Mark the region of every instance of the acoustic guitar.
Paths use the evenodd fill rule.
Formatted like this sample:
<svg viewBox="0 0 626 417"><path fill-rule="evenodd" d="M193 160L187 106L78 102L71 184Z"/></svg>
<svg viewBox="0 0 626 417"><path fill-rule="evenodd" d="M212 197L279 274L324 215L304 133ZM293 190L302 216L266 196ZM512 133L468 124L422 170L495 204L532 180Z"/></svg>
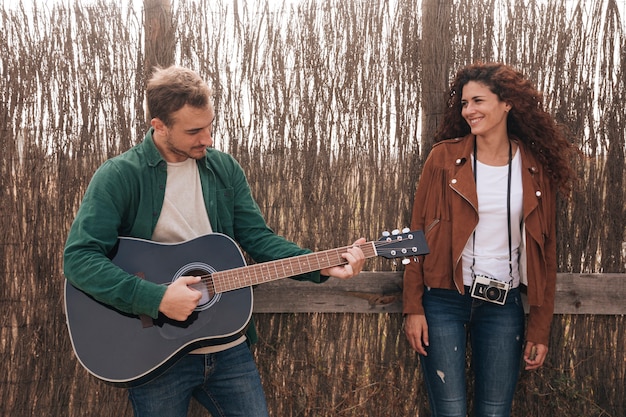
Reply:
<svg viewBox="0 0 626 417"><path fill-rule="evenodd" d="M104 381L118 386L136 386L155 378L188 352L199 347L224 343L239 338L245 330L253 311L253 286L272 281L347 263L341 256L349 247L344 247L246 266L243 255L234 241L224 234L212 233L179 244L165 244L135 238L121 237L112 262L127 272L161 285L168 285L182 276L199 275L203 278L193 287L202 292L202 297L196 309L185 322L175 321L161 314L157 319L125 313L96 300L66 281L65 286L65 302L66 318L73 349L79 361L91 374ZM360 247L367 258L378 256L390 259L403 258L405 263L418 256L428 254L428 248L422 231L405 231L384 235L380 240L363 243Z"/></svg>

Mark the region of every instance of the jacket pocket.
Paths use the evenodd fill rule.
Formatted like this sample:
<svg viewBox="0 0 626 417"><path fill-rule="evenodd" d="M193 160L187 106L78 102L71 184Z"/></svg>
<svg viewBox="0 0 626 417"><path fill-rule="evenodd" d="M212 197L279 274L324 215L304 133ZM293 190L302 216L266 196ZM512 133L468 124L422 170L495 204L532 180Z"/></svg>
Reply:
<svg viewBox="0 0 626 417"><path fill-rule="evenodd" d="M438 219L434 219L433 221L428 224L425 228L424 233L427 234L441 221Z"/></svg>

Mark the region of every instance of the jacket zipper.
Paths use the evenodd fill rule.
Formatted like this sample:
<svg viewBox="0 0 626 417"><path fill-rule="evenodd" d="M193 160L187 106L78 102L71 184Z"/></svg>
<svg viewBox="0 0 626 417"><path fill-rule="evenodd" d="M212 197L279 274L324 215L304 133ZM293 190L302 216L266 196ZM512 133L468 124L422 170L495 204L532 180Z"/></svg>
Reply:
<svg viewBox="0 0 626 417"><path fill-rule="evenodd" d="M458 259L457 257L452 273L453 271L453 282L457 290L460 294L461 294L465 293L459 287L457 283L455 277L456 279L455 273L456 275L456 266L460 262L462 257L462 252ZM463 194L456 189L453 185L449 185L452 190L453 190L466 201L470 204L477 214L478 211L476 206ZM477 225L473 227L472 233L474 233Z"/></svg>

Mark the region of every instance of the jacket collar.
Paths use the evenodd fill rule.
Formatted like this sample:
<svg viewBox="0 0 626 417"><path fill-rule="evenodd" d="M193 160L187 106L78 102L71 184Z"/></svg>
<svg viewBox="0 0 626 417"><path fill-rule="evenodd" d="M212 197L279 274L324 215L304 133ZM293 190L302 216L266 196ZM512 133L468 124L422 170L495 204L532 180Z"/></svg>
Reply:
<svg viewBox="0 0 626 417"><path fill-rule="evenodd" d="M454 188L462 194L467 197L469 201L477 204L477 198L474 181L467 181L467 179L473 177L472 156L476 137L470 133L468 136L443 141L438 143L458 143L459 146L448 147L451 151L448 156L456 167L454 176L460 180L455 182ZM524 143L517 138L510 137L518 146L522 169L523 190L533 190L523 197L523 207L524 217L537 208L539 199L543 197L544 191L540 187L541 170L533 155L526 150Z"/></svg>
<svg viewBox="0 0 626 417"><path fill-rule="evenodd" d="M155 167L165 161L159 151L154 142L153 136L154 128L150 128L146 134L142 143L141 146L143 150L147 163L151 167Z"/></svg>
<svg viewBox="0 0 626 417"><path fill-rule="evenodd" d="M454 159L454 164L458 166L469 164L471 169L471 160L476 139L475 135L471 134L467 136L448 140L442 142L459 142L463 144L463 146L458 148L458 152L451 154ZM540 168L532 154L531 154L526 151L524 143L514 136L510 138L517 144L521 159L522 168L524 173L528 173L532 176L540 174Z"/></svg>

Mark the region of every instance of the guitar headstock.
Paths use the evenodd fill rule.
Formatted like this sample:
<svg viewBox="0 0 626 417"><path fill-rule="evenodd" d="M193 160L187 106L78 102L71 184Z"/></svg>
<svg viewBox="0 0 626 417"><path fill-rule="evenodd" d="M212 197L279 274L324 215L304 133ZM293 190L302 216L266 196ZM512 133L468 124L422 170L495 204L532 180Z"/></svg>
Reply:
<svg viewBox="0 0 626 417"><path fill-rule="evenodd" d="M416 259L418 255L425 255L429 253L428 245L427 245L423 231L419 230L411 231L404 229L402 231L396 230L390 233L385 231L379 240L375 244L376 250L378 255L388 259L404 258L402 262L404 264L410 263L412 257Z"/></svg>

